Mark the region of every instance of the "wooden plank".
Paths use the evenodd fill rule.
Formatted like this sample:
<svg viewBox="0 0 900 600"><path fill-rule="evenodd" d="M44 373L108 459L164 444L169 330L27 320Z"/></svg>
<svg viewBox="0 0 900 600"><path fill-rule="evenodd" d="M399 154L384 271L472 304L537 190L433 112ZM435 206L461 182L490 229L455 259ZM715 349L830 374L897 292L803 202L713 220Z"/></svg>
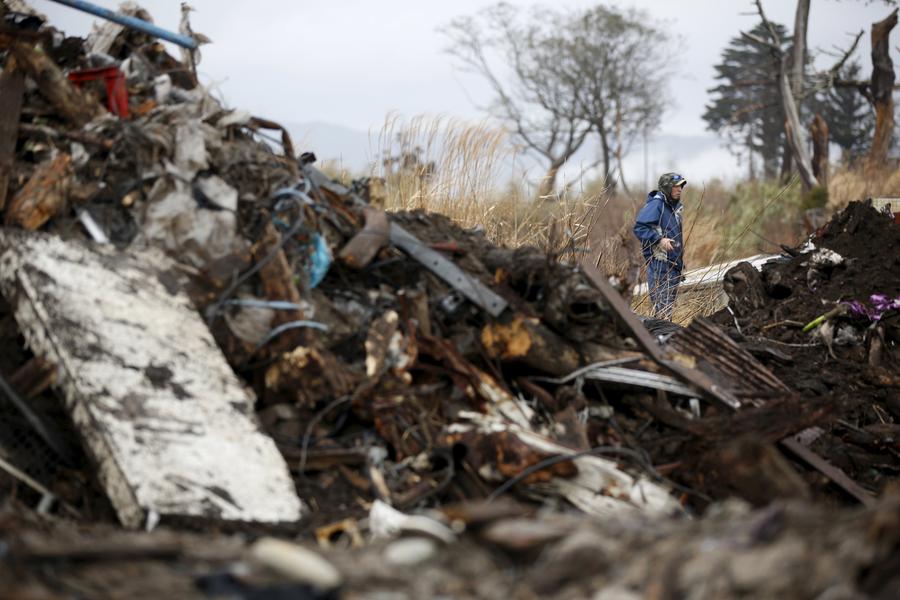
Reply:
<svg viewBox="0 0 900 600"><path fill-rule="evenodd" d="M21 114L24 88L24 74L16 68L14 59L9 59L6 67L0 77L0 212L5 208L7 191L13 168L18 126Z"/></svg>
<svg viewBox="0 0 900 600"><path fill-rule="evenodd" d="M37 233L0 229L0 286L32 351L60 366L59 383L75 425L98 469L98 477L125 527L139 527L151 511L162 518L173 517L271 523L296 522L304 511L285 463L272 440L260 430L254 414L254 400L230 369L208 330L179 286L170 262L159 253L125 254L107 246L88 246Z"/></svg>
<svg viewBox="0 0 900 600"><path fill-rule="evenodd" d="M779 443L788 450L811 467L817 470L865 506L870 507L877 505L877 499L870 493L849 477L846 473L806 447L802 440L803 434L811 430L805 430L796 436L790 436L782 439Z"/></svg>
<svg viewBox="0 0 900 600"><path fill-rule="evenodd" d="M70 156L65 153L59 153L54 157L39 164L30 178L9 203L4 220L5 225L13 225L35 231L66 208L70 188L74 177Z"/></svg>

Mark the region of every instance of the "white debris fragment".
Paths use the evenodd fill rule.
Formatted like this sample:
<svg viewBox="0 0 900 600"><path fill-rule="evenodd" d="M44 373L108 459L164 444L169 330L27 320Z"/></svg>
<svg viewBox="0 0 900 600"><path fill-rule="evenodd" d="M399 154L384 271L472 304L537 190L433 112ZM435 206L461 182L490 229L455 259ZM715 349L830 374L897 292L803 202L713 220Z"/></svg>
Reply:
<svg viewBox="0 0 900 600"><path fill-rule="evenodd" d="M251 558L259 564L286 578L297 582L309 584L321 590L329 590L339 587L343 580L341 573L328 561L320 555L297 544L273 538L262 538L253 544L249 551Z"/></svg>
<svg viewBox="0 0 900 600"><path fill-rule="evenodd" d="M411 566L426 562L432 558L437 552L438 548L437 544L434 540L424 537L411 537L394 541L385 548L384 553L385 560L391 564L399 566Z"/></svg>
<svg viewBox="0 0 900 600"><path fill-rule="evenodd" d="M826 267L834 267L843 263L844 259L841 255L827 248L821 248L812 253L808 262L815 266Z"/></svg>
<svg viewBox="0 0 900 600"><path fill-rule="evenodd" d="M369 528L374 538L388 538L393 537L403 532L411 532L426 535L447 544L454 543L456 536L451 529L436 520L420 515L407 515L395 509L381 500L375 500L370 510L369 517Z"/></svg>
<svg viewBox="0 0 900 600"><path fill-rule="evenodd" d="M180 288L173 264L156 251L139 255L118 252L112 247L67 242L58 237L4 229L0 233L0 286L32 351L60 366L60 385L74 423L98 467L98 477L124 526L136 528L154 520L151 515L251 522L296 522L304 511L285 463L271 438L261 432L253 416L254 399L231 370L208 329Z"/></svg>

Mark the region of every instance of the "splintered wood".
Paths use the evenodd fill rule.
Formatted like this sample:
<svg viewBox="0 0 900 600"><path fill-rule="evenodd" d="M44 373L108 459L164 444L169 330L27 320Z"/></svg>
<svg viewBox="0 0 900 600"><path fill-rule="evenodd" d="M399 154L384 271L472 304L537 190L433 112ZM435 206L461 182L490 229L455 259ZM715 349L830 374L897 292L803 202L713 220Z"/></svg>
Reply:
<svg viewBox="0 0 900 600"><path fill-rule="evenodd" d="M61 153L53 159L40 164L32 176L13 199L6 212L5 224L18 226L30 230L36 230L64 209L73 176L70 155Z"/></svg>
<svg viewBox="0 0 900 600"><path fill-rule="evenodd" d="M13 172L17 134L23 99L24 85L24 74L15 67L15 62L10 59L0 76L0 211L5 207L10 178Z"/></svg>
<svg viewBox="0 0 900 600"><path fill-rule="evenodd" d="M169 261L156 254L140 256L65 242L58 238L3 229L0 233L0 286L32 351L60 367L58 383L64 393L66 407L98 468L98 477L124 526L139 527L150 514L171 517L274 523L298 521L304 510L283 459L270 438L261 432L254 416L254 399L232 372L205 325L178 286Z"/></svg>

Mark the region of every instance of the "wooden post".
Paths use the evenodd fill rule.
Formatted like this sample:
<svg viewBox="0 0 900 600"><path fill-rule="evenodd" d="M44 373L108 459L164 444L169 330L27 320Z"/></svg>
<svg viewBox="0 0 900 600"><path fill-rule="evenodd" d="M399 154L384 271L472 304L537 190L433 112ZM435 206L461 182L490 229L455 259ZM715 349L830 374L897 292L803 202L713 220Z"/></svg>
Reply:
<svg viewBox="0 0 900 600"><path fill-rule="evenodd" d="M896 80L892 61L890 57L889 38L891 30L898 24L898 9L895 9L888 17L872 25L871 38L873 71L870 82L870 93L876 114L876 126L866 163L868 168L876 168L885 164L891 144L894 122L893 86Z"/></svg>
<svg viewBox="0 0 900 600"><path fill-rule="evenodd" d="M827 123L818 112L814 117L810 124L810 134L812 139L813 149L813 153L812 166L813 172L821 187L827 187L828 175L828 154L829 132Z"/></svg>

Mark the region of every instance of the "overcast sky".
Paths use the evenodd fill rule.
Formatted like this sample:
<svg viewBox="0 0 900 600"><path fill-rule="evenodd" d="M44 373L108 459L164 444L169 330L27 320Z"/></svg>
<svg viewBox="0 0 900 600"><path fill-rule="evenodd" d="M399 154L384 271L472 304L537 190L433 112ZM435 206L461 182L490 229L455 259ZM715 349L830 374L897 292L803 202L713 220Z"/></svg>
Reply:
<svg viewBox="0 0 900 600"><path fill-rule="evenodd" d="M446 39L436 30L456 16L470 14L494 3L483 0L457 0L451 3L426 0L235 1L193 0L192 27L212 38L213 44L203 47L199 72L204 83L217 85L228 104L272 119L297 123L320 121L366 131L378 131L389 113L411 116L425 113L477 118L482 116L477 107L489 101L489 91L472 75L460 71L445 51ZM673 61L679 74L671 86L671 102L660 133L698 135L706 132L701 115L708 100L707 89L713 86L714 66L729 39L757 23L751 0L712 1L708 0L628 0L611 2L617 6L643 8L658 21L682 37ZM808 42L814 51L847 47L858 30L867 30L856 55L869 72L869 33L872 23L887 16L891 9L882 2L812 0ZM32 5L70 35L86 35L93 18L47 0L32 0ZM146 0L139 3L150 11L158 25L177 31L180 14L179 0ZM794 1L762 0L769 17L792 29ZM895 31L892 46L895 64L899 61L900 33ZM558 0L551 5L588 6L596 2ZM101 6L116 9L118 2L94 0ZM527 6L535 3L515 0L511 4ZM833 58L823 57L822 64L832 64Z"/></svg>

